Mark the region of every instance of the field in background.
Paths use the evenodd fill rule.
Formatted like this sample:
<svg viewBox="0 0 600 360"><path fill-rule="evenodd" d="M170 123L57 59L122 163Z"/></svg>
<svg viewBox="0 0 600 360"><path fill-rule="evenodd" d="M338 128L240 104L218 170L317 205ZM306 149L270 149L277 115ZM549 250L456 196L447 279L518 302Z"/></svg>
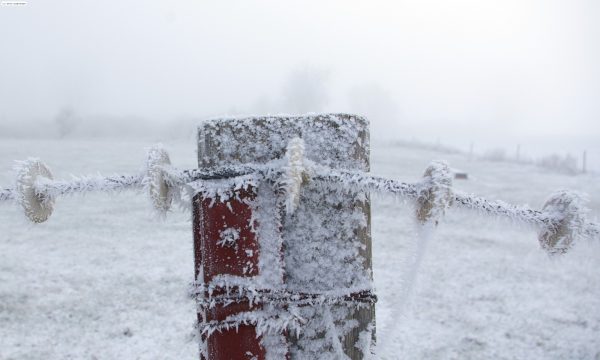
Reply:
<svg viewBox="0 0 600 360"><path fill-rule="evenodd" d="M128 192L114 195L94 194L58 199L54 214L46 224L31 226L13 204L0 204L0 359L189 359L197 357L197 346L190 336L195 318L193 302L186 297L187 284L193 279L193 262L190 214L175 209L165 221L155 221L146 195ZM373 196L374 275L379 301L377 309L377 334L382 350L379 357L387 359L599 359L600 351L600 244L581 244L563 258L550 260L538 248L535 231L462 211L451 211L429 244L412 296L400 307L398 297L405 293L401 275L406 272L417 241L411 207L399 200ZM464 154L443 153L425 148L374 143L371 151L373 173L408 181L417 181L430 161L438 158L469 174L469 181L455 181L455 188L490 198L539 208L553 189L568 188L589 193L593 218L600 214L600 179L592 175L569 176L546 171L536 166L506 162L470 161ZM65 179L71 174L129 173L141 170L146 143L139 140L1 140L0 145L0 186L12 185L11 161L37 155L51 167L57 179ZM177 167L196 167L196 147L193 139L166 144Z"/></svg>

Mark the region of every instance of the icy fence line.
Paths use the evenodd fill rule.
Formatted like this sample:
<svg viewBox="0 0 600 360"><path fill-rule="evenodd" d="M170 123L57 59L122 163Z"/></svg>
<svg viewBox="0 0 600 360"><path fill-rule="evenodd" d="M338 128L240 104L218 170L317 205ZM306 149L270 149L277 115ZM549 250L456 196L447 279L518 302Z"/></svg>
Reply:
<svg viewBox="0 0 600 360"><path fill-rule="evenodd" d="M73 195L79 193L98 191L102 192L119 191L131 189L138 189L143 187L148 179L144 174L137 175L123 175L101 176L101 175L74 177L70 180L53 180L41 177L36 180L33 185L36 195L43 195L52 197ZM220 168L212 171L199 169L185 170L182 171L171 167L162 166L161 169L164 173L169 184L173 186L178 186L199 180L212 180L237 177L248 174L255 173L258 169L247 167L230 167ZM0 201L16 200L17 188L7 188L0 190ZM32 161L38 161L33 158Z"/></svg>
<svg viewBox="0 0 600 360"><path fill-rule="evenodd" d="M323 186L334 188L346 188L359 191L373 191L392 194L407 199L418 200L428 196L427 191L432 185L431 181L425 180L416 184L407 183L363 173L338 171L315 165L312 167L311 181L323 182ZM483 214L504 218L540 228L556 231L562 227L560 209L559 214L532 209L524 206L513 205L499 200L493 201L477 196L456 191L452 191L451 200L448 206L474 210ZM579 235L589 238L600 238L600 225L592 222L585 222L580 224ZM577 194L566 191L559 191L555 196L567 203L571 201L575 202L580 201ZM584 213L586 209L575 209ZM561 210L569 210L568 207Z"/></svg>
<svg viewBox="0 0 600 360"><path fill-rule="evenodd" d="M79 193L97 191L109 192L112 191L119 191L134 188L140 188L145 177L141 175L116 175L104 177L99 175L95 176L74 177L69 181L63 180L59 181L42 178L38 179L35 184L35 190L36 194L51 197L66 195L72 195Z"/></svg>
<svg viewBox="0 0 600 360"><path fill-rule="evenodd" d="M162 147L155 147L150 150L145 173L137 175L90 176L76 177L69 181L52 179L48 168L37 159L29 159L17 164L17 187L0 190L0 201L15 200L23 206L29 215L37 207L52 208L55 197L83 192L100 191L117 191L135 188L148 188L157 208L165 210L169 208L173 191L177 188L193 182L236 178L250 174L280 184L287 183L288 193L294 188L293 183L310 181L334 191L373 191L419 202L422 208L429 202L430 210L437 211L434 217L439 218L448 207L460 207L534 226L550 234L562 233L561 236L595 238L600 238L600 225L584 220L585 210L577 194L565 191L553 195L542 211L526 207L512 205L502 201L492 201L473 195L452 191L446 164L434 162L421 182L412 184L360 172L336 170L313 163L306 159L294 159L292 166L289 159L277 159L266 165L239 165L205 169L180 170L171 166L168 156ZM292 173L295 179L285 179L284 175ZM439 204L432 203L444 197L449 197ZM41 222L39 217L33 221Z"/></svg>
<svg viewBox="0 0 600 360"><path fill-rule="evenodd" d="M454 197L454 204L464 208L481 212L494 216L505 217L519 221L528 224L538 226L552 226L552 219L540 211L520 206L511 205L502 201L491 201L477 196L455 192Z"/></svg>
<svg viewBox="0 0 600 360"><path fill-rule="evenodd" d="M432 182L424 181L412 184L359 172L341 171L332 169L305 161L309 181L319 182L325 187L332 189L345 189L355 191L372 191L382 193L392 194L401 198L416 200L427 196L427 191ZM449 206L453 206L477 211L483 214L504 218L541 228L556 229L560 227L560 219L550 214L523 206L513 205L499 200L493 201L470 194L453 191ZM198 169L188 170L181 172L170 171L169 175L170 179L184 179L183 181L190 182L200 180L233 177L251 174L255 174L275 181L281 176L281 172L275 167L261 166L233 166L208 172ZM600 225L592 222L588 222L582 225L581 235L590 238L600 237Z"/></svg>

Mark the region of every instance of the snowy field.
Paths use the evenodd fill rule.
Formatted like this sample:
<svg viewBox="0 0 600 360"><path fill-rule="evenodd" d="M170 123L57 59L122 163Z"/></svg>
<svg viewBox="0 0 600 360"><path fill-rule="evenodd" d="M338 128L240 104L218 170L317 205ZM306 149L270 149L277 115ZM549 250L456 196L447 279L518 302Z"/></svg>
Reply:
<svg viewBox="0 0 600 360"><path fill-rule="evenodd" d="M187 286L194 276L190 214L175 209L164 222L154 219L146 196L132 191L108 196L99 193L58 199L53 216L44 225L30 225L15 204L0 204L0 359L197 359L197 345L191 338L195 317L193 301L186 297ZM529 228L452 209L430 241L411 295L406 297L405 278L418 241L414 231L413 210L401 201L375 196L373 202L374 277L379 300L377 307L377 334L381 359L600 359L600 244L579 243L573 251L560 259L549 259L539 248L535 232ZM469 174L469 180L455 180L455 188L486 197L539 208L554 189L569 188L589 194L592 221L600 214L600 179L592 175L578 176L559 175L527 165L471 161L462 156L406 147L374 144L371 152L373 173L408 181L417 181L430 161L441 158ZM69 174L132 173L141 169L149 142L138 140L5 140L0 140L0 186L11 186L14 180L10 172L14 160L37 155L52 168L56 179L68 179ZM196 147L193 140L165 144L170 151L172 162L179 167L196 167Z"/></svg>

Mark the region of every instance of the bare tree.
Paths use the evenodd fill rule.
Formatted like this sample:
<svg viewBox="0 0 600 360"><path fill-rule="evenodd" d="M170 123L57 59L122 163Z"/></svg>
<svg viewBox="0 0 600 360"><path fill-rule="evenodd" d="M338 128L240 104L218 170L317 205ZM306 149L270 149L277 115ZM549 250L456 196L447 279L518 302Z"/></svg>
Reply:
<svg viewBox="0 0 600 360"><path fill-rule="evenodd" d="M322 111L329 100L327 82L329 75L329 71L307 66L292 71L283 90L283 111L291 113L298 113L317 112Z"/></svg>
<svg viewBox="0 0 600 360"><path fill-rule="evenodd" d="M74 110L70 107L63 107L58 113L55 117L54 120L57 126L58 130L58 134L60 138L63 138L69 134L73 131L80 121L79 117L75 114Z"/></svg>
<svg viewBox="0 0 600 360"><path fill-rule="evenodd" d="M373 122L388 123L392 123L399 118L400 113L395 101L386 89L382 88L378 83L369 83L355 87L349 91L348 95L349 105L352 111L365 116Z"/></svg>

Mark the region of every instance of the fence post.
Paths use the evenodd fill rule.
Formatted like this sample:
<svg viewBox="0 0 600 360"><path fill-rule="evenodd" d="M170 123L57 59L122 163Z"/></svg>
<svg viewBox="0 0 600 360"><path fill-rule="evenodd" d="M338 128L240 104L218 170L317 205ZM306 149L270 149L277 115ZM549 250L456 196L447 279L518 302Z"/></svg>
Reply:
<svg viewBox="0 0 600 360"><path fill-rule="evenodd" d="M472 141L470 144L469 151L469 153L468 160L471 161L473 160L473 156L474 144Z"/></svg>
<svg viewBox="0 0 600 360"><path fill-rule="evenodd" d="M277 191L270 185L254 183L223 203L201 193L196 195L193 202L196 279L215 295L233 289L242 294L244 286L262 294L288 294L288 299L314 299L299 305L290 303L280 306L265 302L237 303L229 306L199 307L198 321L201 328L211 321L220 321L233 314L241 314L253 311L274 314L276 319L282 319L287 314L301 325L299 334L280 330L278 334L269 332L269 321L262 321L260 326L250 321L236 328L204 334L201 358L211 359L321 358L328 353L337 358L347 356L353 360L368 358L375 336L375 310L373 301L356 304L354 295L371 291L372 281L370 218L370 200L368 194L343 192L328 185L310 181L301 188L300 204L294 214L283 214L276 206ZM289 140L298 136L304 140L306 157L313 162L335 168L369 171L369 139L368 122L362 117L344 114L325 114L302 116L273 116L210 120L202 123L198 131L198 157L199 167L268 162L282 157ZM222 247L224 233L235 234L236 247ZM211 296L207 290L203 296Z"/></svg>

